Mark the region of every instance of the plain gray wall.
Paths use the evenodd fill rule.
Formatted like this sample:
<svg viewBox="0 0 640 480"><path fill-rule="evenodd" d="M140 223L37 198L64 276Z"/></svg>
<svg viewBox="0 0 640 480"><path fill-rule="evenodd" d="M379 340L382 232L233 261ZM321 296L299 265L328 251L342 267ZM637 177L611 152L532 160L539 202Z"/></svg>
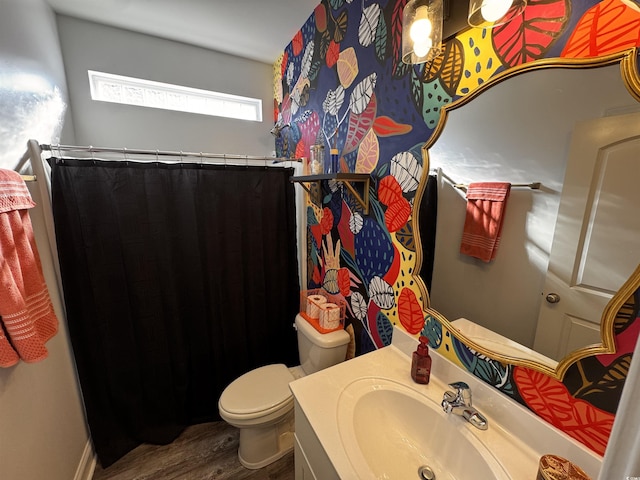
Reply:
<svg viewBox="0 0 640 480"><path fill-rule="evenodd" d="M66 81L57 32L54 13L43 0L0 0L0 168L13 169L26 149L29 138L36 138L43 142L57 142L60 137L63 121L70 126L71 122L69 116L64 117L68 101Z"/></svg>
<svg viewBox="0 0 640 480"><path fill-rule="evenodd" d="M70 105L75 127L75 139L78 145L84 145L234 154L243 155L271 155L274 150L274 140L270 132L273 125L273 66L173 41L98 24L66 16L58 16L58 27L70 96ZM90 98L87 70L92 70L196 88L262 99L263 122L255 122L95 101Z"/></svg>
<svg viewBox="0 0 640 480"><path fill-rule="evenodd" d="M29 211L46 282L59 322L59 331L46 345L49 355L44 361L30 364L20 362L11 368L0 368L0 477L4 480L69 480L86 478L92 458L88 433L62 308L61 294L57 287L53 265L53 259L44 224L42 201L35 182L30 182L29 187L38 206ZM0 0L0 167L13 169L26 149L29 138L34 137L41 142L57 142L62 128L66 98L66 87L54 13L43 0Z"/></svg>

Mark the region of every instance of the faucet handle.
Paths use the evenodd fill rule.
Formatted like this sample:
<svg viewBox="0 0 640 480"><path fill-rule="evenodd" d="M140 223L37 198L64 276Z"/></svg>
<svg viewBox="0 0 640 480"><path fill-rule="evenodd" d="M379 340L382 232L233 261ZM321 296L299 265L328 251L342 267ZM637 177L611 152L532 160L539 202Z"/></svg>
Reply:
<svg viewBox="0 0 640 480"><path fill-rule="evenodd" d="M457 399L461 403L466 406L472 406L472 399L471 392L470 388L467 383L460 381L454 382L449 384L450 387L456 390L455 394Z"/></svg>
<svg viewBox="0 0 640 480"><path fill-rule="evenodd" d="M449 391L445 391L441 405L443 409L446 413L451 413L457 400L457 395L453 392Z"/></svg>
<svg viewBox="0 0 640 480"><path fill-rule="evenodd" d="M468 384L464 382L460 381L456 382L454 382L449 384L450 387L456 389L456 390L467 389L468 391L469 387Z"/></svg>

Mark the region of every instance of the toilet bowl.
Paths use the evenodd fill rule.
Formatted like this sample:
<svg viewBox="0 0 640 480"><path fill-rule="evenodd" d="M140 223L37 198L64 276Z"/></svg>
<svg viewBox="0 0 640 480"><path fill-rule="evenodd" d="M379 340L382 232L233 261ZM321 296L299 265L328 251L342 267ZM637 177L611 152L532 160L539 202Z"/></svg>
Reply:
<svg viewBox="0 0 640 480"><path fill-rule="evenodd" d="M294 416L293 412L294 400L288 384L300 377L341 362L345 359L347 347L351 336L343 330L322 334L298 314L295 321L301 365L297 367L289 368L283 364L276 364L260 367L246 373L227 386L220 397L218 405L220 415L223 420L240 429L238 456L242 465L250 469L258 469L276 461L293 449Z"/></svg>

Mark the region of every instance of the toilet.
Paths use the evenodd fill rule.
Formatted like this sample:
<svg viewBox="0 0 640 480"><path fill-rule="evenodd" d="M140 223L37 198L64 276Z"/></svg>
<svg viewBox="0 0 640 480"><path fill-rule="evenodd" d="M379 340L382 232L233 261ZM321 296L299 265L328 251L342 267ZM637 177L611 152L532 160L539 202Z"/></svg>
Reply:
<svg viewBox="0 0 640 480"><path fill-rule="evenodd" d="M220 417L228 423L240 429L238 456L242 465L250 469L261 468L279 459L293 449L294 417L294 405L293 396L289 388L289 383L296 379L344 361L350 337L348 333L342 329L330 333L322 334L301 316L297 315L295 319L295 327L297 332L300 366L289 368L283 364L276 364L264 366L245 373L225 388L218 402Z"/></svg>

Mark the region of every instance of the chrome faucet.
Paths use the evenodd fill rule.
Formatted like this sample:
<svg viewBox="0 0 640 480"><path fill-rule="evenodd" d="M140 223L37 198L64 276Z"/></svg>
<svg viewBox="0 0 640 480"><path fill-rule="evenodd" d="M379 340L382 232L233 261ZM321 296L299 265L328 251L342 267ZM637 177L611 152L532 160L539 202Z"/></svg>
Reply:
<svg viewBox="0 0 640 480"><path fill-rule="evenodd" d="M472 406L472 397L470 387L462 381L449 384L449 387L455 389L455 392L451 391L446 391L443 397L442 404L443 410L447 413L452 413L461 416L478 429L485 430L488 428L488 420Z"/></svg>

